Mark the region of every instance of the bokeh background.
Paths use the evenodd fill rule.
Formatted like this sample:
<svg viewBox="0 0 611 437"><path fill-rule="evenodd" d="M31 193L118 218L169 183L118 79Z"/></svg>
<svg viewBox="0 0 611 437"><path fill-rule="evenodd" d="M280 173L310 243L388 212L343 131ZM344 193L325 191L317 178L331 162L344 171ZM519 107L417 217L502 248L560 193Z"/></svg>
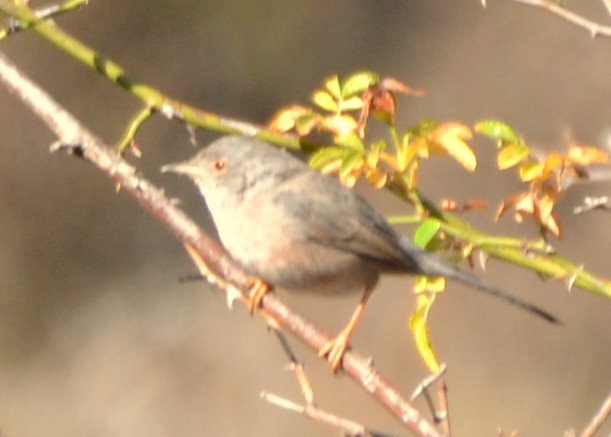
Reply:
<svg viewBox="0 0 611 437"><path fill-rule="evenodd" d="M8 436L284 436L335 435L335 431L258 400L261 389L301 402L302 398L279 345L260 320L249 317L241 307L228 312L223 295L201 283L179 284L179 278L195 271L180 245L124 194L116 194L110 181L84 162L47 151L53 135L0 86L0 430ZM426 98L399 98L399 125L403 127L427 117L471 123L481 118L498 117L510 123L532 144L546 150L565 148L571 135L580 142L604 146L611 129L611 40L596 39L548 14L507 1L494 0L484 10L478 1L413 0L409 1L167 0L96 1L57 20L70 32L126 68L129 73L179 99L221 114L263 124L281 106L306 101L327 75L369 68L427 90ZM499 427L526 436L557 436L570 427L583 428L611 388L611 302L576 289L569 293L563 282L543 281L528 271L491 261L485 278L547 308L566 322L562 327L551 327L519 311L453 284L430 315L433 340L442 360L447 363L452 426L456 436L495 436ZM28 31L2 42L0 49L107 142L115 142L140 103ZM405 325L414 305L411 278L384 278L353 340L357 349L374 357L377 365L407 395L427 374ZM427 163L420 186L430 198L483 198L494 204L520 188L512 173L495 172L493 144L477 138L474 143L481 165L473 177L448 159ZM600 212L573 217L570 210L586 195L609 194L609 183L576 186L558 207L566 238L553 244L572 259L602 276L610 274L611 216ZM135 162L144 175L161 185L210 230L212 225L192 186L174 176L159 174L159 166L194 154L182 125L157 117L145 125L139 137L145 156ZM297 344L294 348L305 363L321 407L383 431L406 435L392 418L347 378L331 376L326 365ZM359 297L331 298L284 295L287 301L332 333L342 326ZM508 218L495 226L491 210L468 215L476 226L501 234L535 237L534 227L514 225ZM410 212L388 194L363 190L384 213ZM601 4L581 1L579 12L606 19ZM198 132L202 144L215 137L212 133Z"/></svg>

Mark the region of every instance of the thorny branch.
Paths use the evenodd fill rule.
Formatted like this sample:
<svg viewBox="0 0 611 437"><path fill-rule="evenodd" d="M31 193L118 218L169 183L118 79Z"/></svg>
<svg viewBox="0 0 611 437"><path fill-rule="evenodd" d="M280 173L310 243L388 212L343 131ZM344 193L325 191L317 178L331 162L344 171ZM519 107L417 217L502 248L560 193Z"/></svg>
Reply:
<svg viewBox="0 0 611 437"><path fill-rule="evenodd" d="M226 255L220 246L167 198L161 190L137 174L136 169L117 155L114 151L88 130L45 92L20 72L4 55L0 54L0 81L46 124L59 139L52 150L64 150L88 161L115 181L123 191L131 196L205 263L206 268L203 272L210 281L222 287L232 287L244 293L248 291L245 285L248 275ZM440 436L432 424L422 417L421 413L402 397L399 393L380 373L373 369L369 360L354 352L349 352L344 357L342 367L345 373L357 382L372 396L382 404L416 436ZM329 341L329 337L293 311L272 294L265 297L262 309L284 328L316 351Z"/></svg>

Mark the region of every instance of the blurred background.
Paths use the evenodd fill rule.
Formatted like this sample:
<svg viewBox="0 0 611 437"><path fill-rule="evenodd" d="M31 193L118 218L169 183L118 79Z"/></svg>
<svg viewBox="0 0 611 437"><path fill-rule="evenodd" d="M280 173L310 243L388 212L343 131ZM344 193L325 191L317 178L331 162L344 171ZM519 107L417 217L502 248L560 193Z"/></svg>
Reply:
<svg viewBox="0 0 611 437"><path fill-rule="evenodd" d="M0 86L0 428L6 436L284 436L336 435L336 431L258 400L262 389L302 403L302 398L279 345L258 318L250 318L242 307L228 311L223 295L204 284L178 281L195 270L178 242L124 194L116 194L111 182L83 161L47 152L54 135ZM551 15L507 1L490 1L486 10L476 1L411 0L403 1L183 0L96 1L59 19L60 25L143 81L176 98L217 113L264 124L281 106L308 102L310 94L330 74L370 69L427 90L426 98L399 98L399 126L405 128L424 118L471 122L497 116L511 124L532 144L544 150L565 150L570 134L581 143L604 145L611 132L611 39L596 39ZM611 389L611 302L508 265L491 260L484 278L552 311L566 323L561 327L549 326L531 316L454 284L437 302L431 314L432 341L446 364L454 436L491 436L500 428L527 436L558 436L571 427L582 429ZM141 103L32 34L26 31L2 43L0 49L103 139L114 144ZM352 341L358 350L375 357L377 367L407 395L428 373L416 352L406 323L415 303L410 277L383 278ZM494 205L520 188L513 173L495 171L493 143L475 139L480 169L472 176L449 159L426 163L420 186L430 198L485 199ZM552 242L563 254L601 276L610 275L611 236L610 215L600 211L573 217L571 210L586 195L609 195L611 184L586 184L570 190L558 209L566 237ZM188 181L158 172L162 164L183 159L195 153L183 125L157 117L146 123L138 137L145 155L134 161L143 174L183 201L184 208L211 231L213 225ZM296 344L322 408L390 433L407 434L386 412L344 376L332 377L326 364ZM332 333L346 322L359 297L323 298L282 294L286 301ZM509 217L494 225L492 208L466 217L476 226L498 234L536 238L534 226L513 224ZM384 192L362 191L385 213L409 213L409 209ZM596 1L580 2L578 12L606 19L603 7ZM197 132L201 144L216 137L213 133Z"/></svg>

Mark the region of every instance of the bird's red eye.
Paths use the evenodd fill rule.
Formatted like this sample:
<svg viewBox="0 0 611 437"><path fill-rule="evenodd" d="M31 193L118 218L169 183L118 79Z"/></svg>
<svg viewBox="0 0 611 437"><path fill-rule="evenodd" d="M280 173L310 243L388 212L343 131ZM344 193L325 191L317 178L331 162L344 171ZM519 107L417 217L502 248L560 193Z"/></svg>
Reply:
<svg viewBox="0 0 611 437"><path fill-rule="evenodd" d="M220 175L224 174L227 170L228 164L228 162L226 158L220 158L213 161L212 166L213 173L216 175Z"/></svg>

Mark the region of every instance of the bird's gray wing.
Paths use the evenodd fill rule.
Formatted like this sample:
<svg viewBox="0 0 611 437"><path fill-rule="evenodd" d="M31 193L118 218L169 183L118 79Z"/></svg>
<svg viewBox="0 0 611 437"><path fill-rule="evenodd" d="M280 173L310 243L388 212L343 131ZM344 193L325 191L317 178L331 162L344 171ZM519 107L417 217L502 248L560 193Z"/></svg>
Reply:
<svg viewBox="0 0 611 437"><path fill-rule="evenodd" d="M342 186L334 179L308 170L291 178L290 184L281 184L274 196L274 201L285 209L285 214L296 222L304 222L303 236L310 242L328 246L366 258L376 263L384 270L400 271L411 270L411 260L407 259L398 241L399 237L382 216L356 193Z"/></svg>

